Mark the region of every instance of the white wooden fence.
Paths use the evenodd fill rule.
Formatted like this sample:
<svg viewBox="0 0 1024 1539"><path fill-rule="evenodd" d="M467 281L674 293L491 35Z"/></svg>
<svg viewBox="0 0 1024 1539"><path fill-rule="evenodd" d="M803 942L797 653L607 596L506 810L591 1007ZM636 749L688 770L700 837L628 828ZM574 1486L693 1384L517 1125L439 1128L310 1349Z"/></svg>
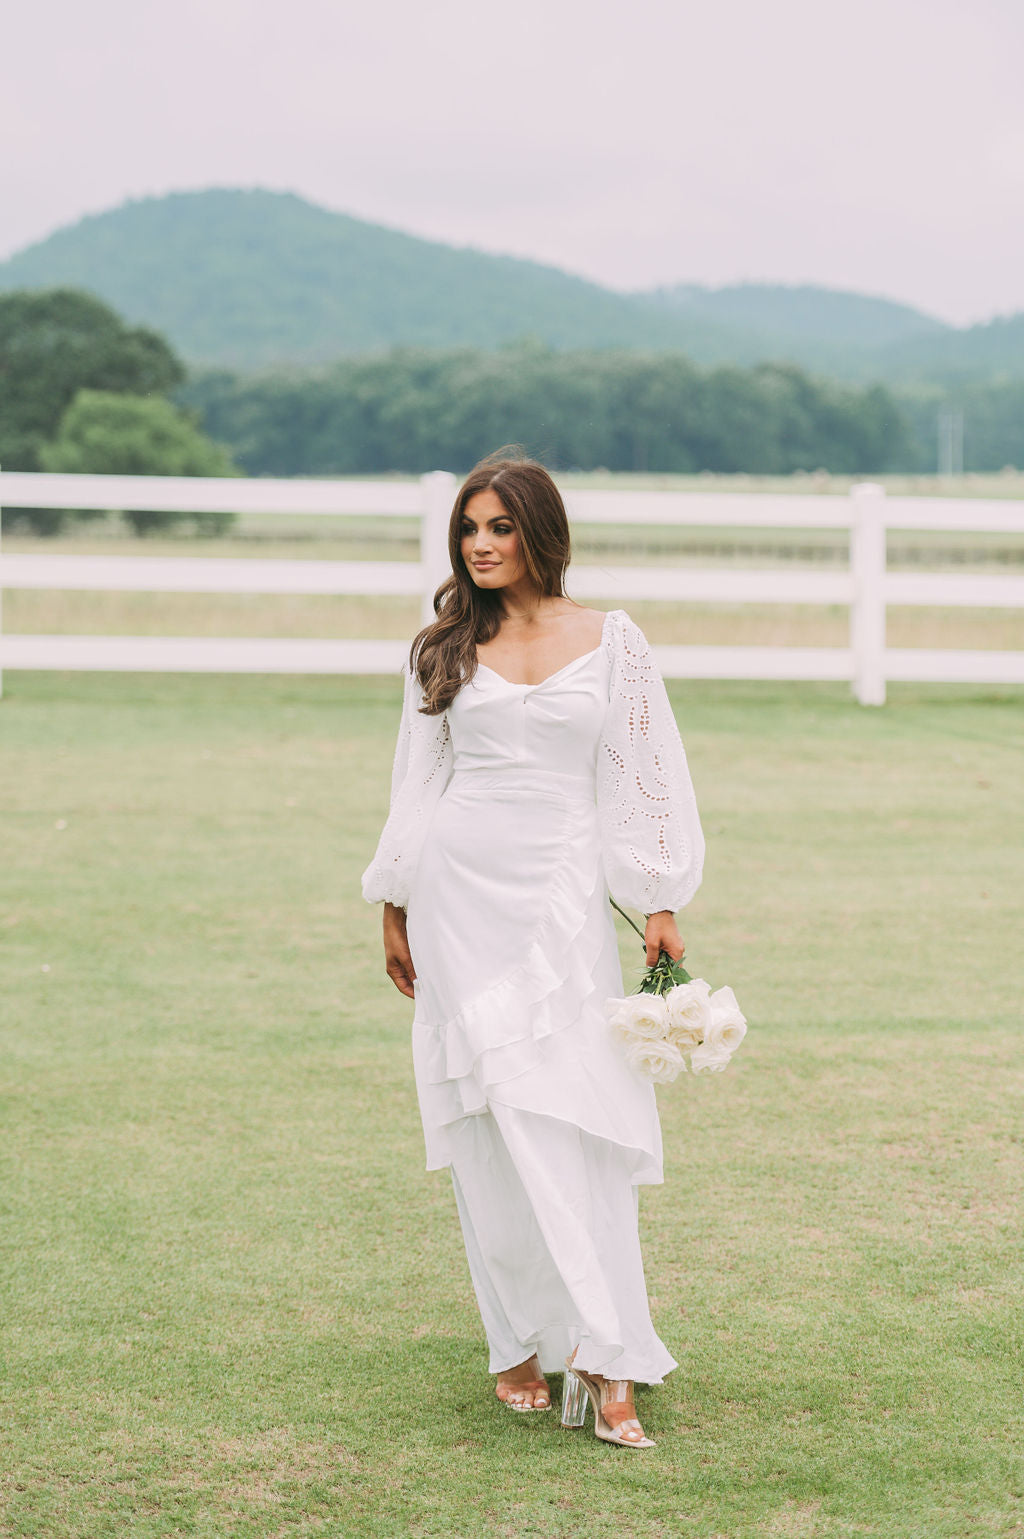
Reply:
<svg viewBox="0 0 1024 1539"><path fill-rule="evenodd" d="M885 638L887 605L1018 607L1024 605L1024 576L887 572L886 529L1024 533L1024 505L1016 502L886 497L882 487L863 482L848 497L601 490L570 491L565 498L573 524L850 530L849 569L839 571L574 565L567 576L573 598L628 601L647 598L692 603L759 603L845 605L850 613L849 645L839 648L748 646L657 646L654 653L666 678L849 681L860 704L883 704L888 681L1024 684L1024 652L887 648ZM420 595L422 622L433 618L432 595L448 573L447 528L457 483L451 474L436 471L415 481L310 481L49 475L13 472L0 475L0 503L16 507L295 514L420 518L421 560L414 562L0 554L0 588L308 594ZM398 672L408 641L0 635L0 668L23 669L372 674Z"/></svg>

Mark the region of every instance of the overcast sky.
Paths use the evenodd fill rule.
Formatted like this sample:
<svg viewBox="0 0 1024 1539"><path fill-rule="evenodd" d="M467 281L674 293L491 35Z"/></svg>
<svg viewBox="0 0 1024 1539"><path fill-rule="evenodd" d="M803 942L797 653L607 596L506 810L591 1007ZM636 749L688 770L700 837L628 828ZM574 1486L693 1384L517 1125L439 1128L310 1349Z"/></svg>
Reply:
<svg viewBox="0 0 1024 1539"><path fill-rule="evenodd" d="M92 0L37 0L8 14L0 72L0 122L5 150L0 171L0 256L70 221L135 196L211 186L258 186L298 192L328 207L439 240L536 258L624 289L678 282L807 281L900 298L960 324L1024 308L1024 3L1020 0L713 0L518 0L501 7L482 0L274 0Z"/></svg>

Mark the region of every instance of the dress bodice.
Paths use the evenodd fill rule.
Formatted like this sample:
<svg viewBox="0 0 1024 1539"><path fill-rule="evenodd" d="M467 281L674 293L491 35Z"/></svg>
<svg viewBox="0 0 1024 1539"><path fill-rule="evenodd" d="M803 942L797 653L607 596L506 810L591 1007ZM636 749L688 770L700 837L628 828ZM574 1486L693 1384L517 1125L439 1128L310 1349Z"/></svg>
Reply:
<svg viewBox="0 0 1024 1539"><path fill-rule="evenodd" d="M511 683L482 663L459 691L448 710L455 773L480 770L534 770L594 780L597 752L608 701L610 661L606 648L599 647L572 661L537 685Z"/></svg>
<svg viewBox="0 0 1024 1539"><path fill-rule="evenodd" d="M389 815L373 859L363 875L363 897L406 907L418 859L433 816L453 780L505 796L564 795L596 803L608 887L617 903L646 912L679 909L700 884L704 845L684 748L664 683L645 635L623 609L606 615L600 646L563 666L536 685L514 684L480 662L442 713L422 712L423 691L415 668L404 667L403 707L393 764Z"/></svg>

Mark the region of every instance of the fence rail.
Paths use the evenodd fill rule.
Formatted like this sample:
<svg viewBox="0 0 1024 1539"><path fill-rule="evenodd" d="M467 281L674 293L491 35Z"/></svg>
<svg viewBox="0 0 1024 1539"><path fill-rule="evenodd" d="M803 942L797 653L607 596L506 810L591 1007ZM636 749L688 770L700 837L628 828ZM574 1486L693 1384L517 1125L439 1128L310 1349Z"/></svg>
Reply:
<svg viewBox="0 0 1024 1539"><path fill-rule="evenodd" d="M422 592L422 570L419 563L401 562L213 558L10 555L3 557L2 584L6 589L273 594L413 596ZM731 603L848 605L855 599L855 581L849 572L784 571L777 568L734 571L721 568L633 568L605 563L594 568L578 565L569 571L574 596L585 598L623 597L645 599ZM998 608L1024 607L1024 576L942 574L940 590L934 573L885 573L881 584L886 605ZM680 577L685 573L687 600L680 600Z"/></svg>
<svg viewBox="0 0 1024 1539"><path fill-rule="evenodd" d="M1024 534L1022 504L931 498L886 498L882 488L863 482L847 497L573 489L565 497L573 524L849 530L849 570L807 571L611 565L571 567L568 586L574 598L723 603L843 605L851 612L847 648L656 646L655 655L666 678L850 681L861 704L883 704L887 681L1024 684L1024 652L888 648L884 640L888 605L1024 607L1024 576L886 571L887 529ZM0 589L419 596L423 623L433 617L432 596L449 571L447 531L456 478L438 471L414 481L304 481L48 475L15 472L0 474L0 502L16 507L296 515L365 515L420 519L421 560L406 562L0 554ZM407 642L297 639L0 635L0 668L25 669L372 674L399 670Z"/></svg>

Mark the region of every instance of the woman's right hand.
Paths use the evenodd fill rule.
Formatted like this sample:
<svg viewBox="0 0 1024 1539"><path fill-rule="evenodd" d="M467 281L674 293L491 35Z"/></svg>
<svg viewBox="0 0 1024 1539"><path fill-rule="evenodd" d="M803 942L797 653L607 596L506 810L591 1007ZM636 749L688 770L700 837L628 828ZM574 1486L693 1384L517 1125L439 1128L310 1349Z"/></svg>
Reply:
<svg viewBox="0 0 1024 1539"><path fill-rule="evenodd" d="M383 935L387 973L401 993L410 998L415 998L413 984L416 975L413 965L407 937L405 910L385 901L383 920Z"/></svg>

